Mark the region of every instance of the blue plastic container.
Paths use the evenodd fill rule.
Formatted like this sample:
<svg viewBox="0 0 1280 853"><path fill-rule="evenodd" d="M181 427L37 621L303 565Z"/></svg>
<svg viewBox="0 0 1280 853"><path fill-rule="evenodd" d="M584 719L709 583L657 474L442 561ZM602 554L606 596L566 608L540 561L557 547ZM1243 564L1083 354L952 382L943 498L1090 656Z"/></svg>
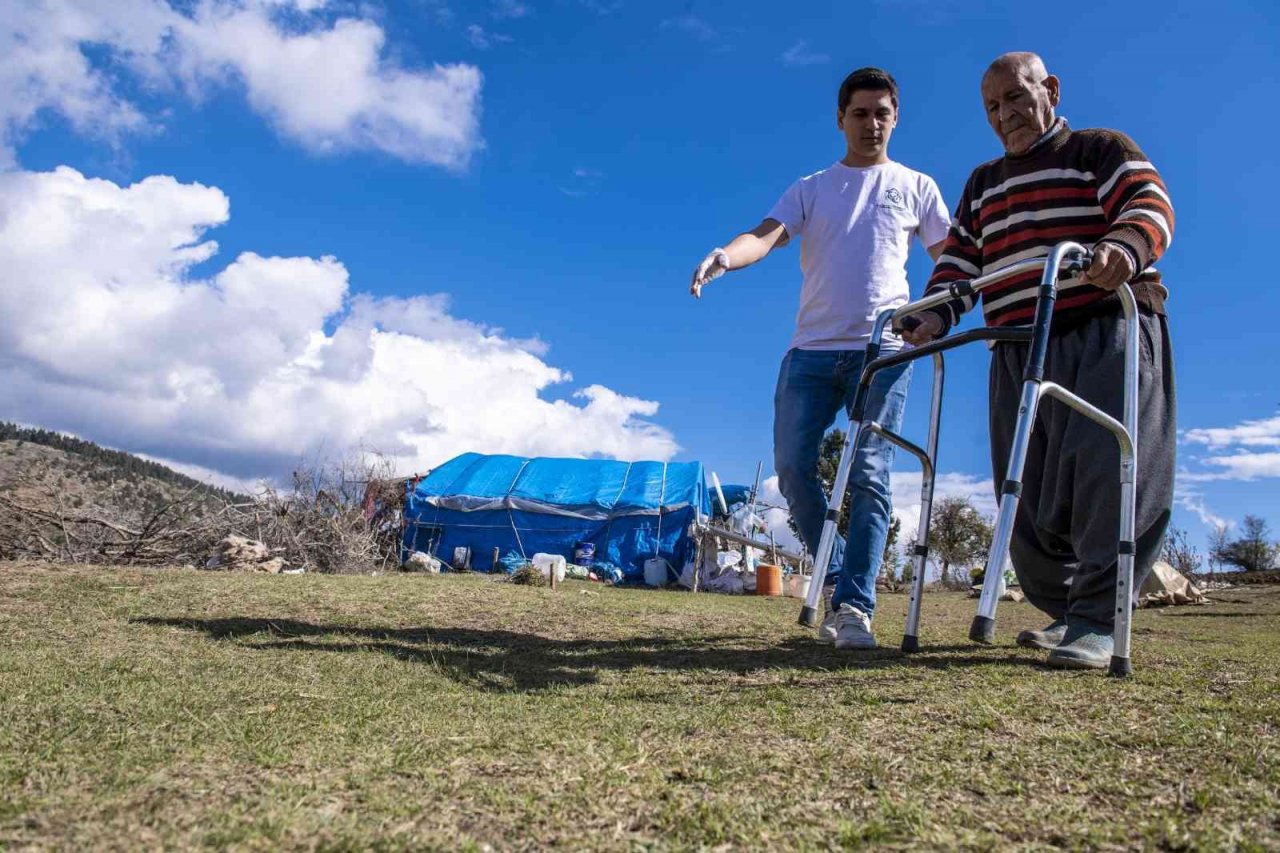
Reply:
<svg viewBox="0 0 1280 853"><path fill-rule="evenodd" d="M595 547L594 543L588 542L579 542L574 549L574 557L573 562L578 565L590 568L594 561Z"/></svg>

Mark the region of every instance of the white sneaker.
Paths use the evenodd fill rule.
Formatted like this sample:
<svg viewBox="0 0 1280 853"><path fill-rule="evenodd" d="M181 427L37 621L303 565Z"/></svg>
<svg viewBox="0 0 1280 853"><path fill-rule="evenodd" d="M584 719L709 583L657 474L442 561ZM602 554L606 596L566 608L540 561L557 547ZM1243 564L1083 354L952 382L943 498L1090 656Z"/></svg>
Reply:
<svg viewBox="0 0 1280 853"><path fill-rule="evenodd" d="M822 597L823 611L823 618L817 630L817 637L820 642L834 644L837 638L836 614L831 605L832 596L834 591L830 586L823 593Z"/></svg>
<svg viewBox="0 0 1280 853"><path fill-rule="evenodd" d="M871 620L867 615L852 605L846 603L841 605L835 616L836 631L835 648L840 649L876 649L877 645L871 630Z"/></svg>

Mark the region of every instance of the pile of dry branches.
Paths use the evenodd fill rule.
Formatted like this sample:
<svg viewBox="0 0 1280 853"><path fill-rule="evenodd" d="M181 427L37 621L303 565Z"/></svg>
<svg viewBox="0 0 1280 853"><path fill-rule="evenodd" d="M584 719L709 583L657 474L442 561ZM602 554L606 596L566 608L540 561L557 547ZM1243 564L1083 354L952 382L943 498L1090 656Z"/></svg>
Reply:
<svg viewBox="0 0 1280 853"><path fill-rule="evenodd" d="M379 461L312 467L295 472L290 489L265 486L247 503L226 503L194 488L146 512L129 511L100 502L73 508L53 483L32 480L0 493L0 559L22 558L115 565L191 565L204 568L227 536L240 536L263 543L272 556L283 558L287 569L327 573L364 573L398 567L400 525L394 478L385 477L387 466ZM387 492L372 512L367 510L365 499L370 481Z"/></svg>
<svg viewBox="0 0 1280 853"><path fill-rule="evenodd" d="M398 510L391 519L387 513L367 512L364 499L371 483L375 491L389 479L377 465L343 463L335 466L312 468L295 472L291 491L284 492L265 487L253 504L235 507L238 532L266 544L273 553L284 558L289 568L321 573L362 573L393 568L399 565L400 524Z"/></svg>
<svg viewBox="0 0 1280 853"><path fill-rule="evenodd" d="M237 509L235 505L216 505L195 488L143 516L101 506L73 509L54 487L40 483L41 488L27 488L18 493L0 494L0 559L30 558L66 562L135 565L202 563L222 535Z"/></svg>

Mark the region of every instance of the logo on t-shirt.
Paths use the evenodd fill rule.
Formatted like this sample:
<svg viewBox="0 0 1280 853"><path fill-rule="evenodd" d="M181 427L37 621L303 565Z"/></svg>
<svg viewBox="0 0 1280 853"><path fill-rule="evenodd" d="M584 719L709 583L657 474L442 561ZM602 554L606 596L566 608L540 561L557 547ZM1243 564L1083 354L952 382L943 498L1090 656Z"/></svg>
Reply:
<svg viewBox="0 0 1280 853"><path fill-rule="evenodd" d="M881 206L903 209L905 205L905 196L899 189L891 187L884 191Z"/></svg>

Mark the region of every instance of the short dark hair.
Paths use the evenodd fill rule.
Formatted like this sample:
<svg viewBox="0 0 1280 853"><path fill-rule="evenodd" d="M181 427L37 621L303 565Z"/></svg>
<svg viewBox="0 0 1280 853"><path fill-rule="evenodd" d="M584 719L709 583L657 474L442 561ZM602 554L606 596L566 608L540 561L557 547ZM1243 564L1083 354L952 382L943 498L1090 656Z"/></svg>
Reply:
<svg viewBox="0 0 1280 853"><path fill-rule="evenodd" d="M888 91L894 108L898 108L898 86L892 75L882 69L874 67L864 67L854 71L846 77L840 87L838 97L838 111L843 114L851 99L853 92L860 90Z"/></svg>

